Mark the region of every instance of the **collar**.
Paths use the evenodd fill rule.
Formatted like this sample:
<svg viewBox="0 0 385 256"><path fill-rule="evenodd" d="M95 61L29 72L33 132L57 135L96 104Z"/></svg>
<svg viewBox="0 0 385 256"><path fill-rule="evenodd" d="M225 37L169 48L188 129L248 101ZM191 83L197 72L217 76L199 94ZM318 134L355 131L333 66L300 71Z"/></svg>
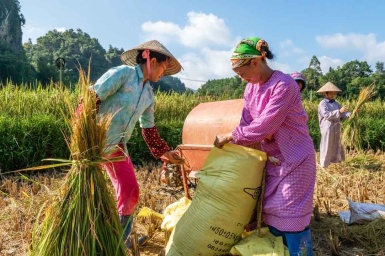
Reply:
<svg viewBox="0 0 385 256"><path fill-rule="evenodd" d="M141 69L138 63L135 67L135 69L139 79L142 80L143 80L143 74Z"/></svg>
<svg viewBox="0 0 385 256"><path fill-rule="evenodd" d="M331 99L325 98L326 101L330 103L334 103L335 101L335 99Z"/></svg>

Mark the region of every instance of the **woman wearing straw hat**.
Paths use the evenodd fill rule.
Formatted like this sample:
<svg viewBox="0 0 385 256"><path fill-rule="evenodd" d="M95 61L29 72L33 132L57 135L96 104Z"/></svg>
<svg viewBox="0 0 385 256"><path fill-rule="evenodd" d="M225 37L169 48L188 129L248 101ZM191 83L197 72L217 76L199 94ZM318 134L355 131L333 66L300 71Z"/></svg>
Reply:
<svg viewBox="0 0 385 256"><path fill-rule="evenodd" d="M284 243L288 246L291 255L312 255L312 242L309 227L312 211L313 195L316 173L316 163L314 146L307 127L307 115L302 105L299 87L289 75L277 70L272 70L267 63L267 59L272 59L273 55L269 49L268 43L260 38L253 37L244 39L237 45L231 58L233 70L244 80L248 82L244 94L245 101L240 124L232 133L217 135L214 145L220 148L228 142L246 146L259 143L270 159L266 165L266 180L263 204L263 220L269 226L269 230L276 236L283 236Z"/></svg>
<svg viewBox="0 0 385 256"><path fill-rule="evenodd" d="M306 79L304 75L296 71L292 73L291 72L291 77L296 81L299 87L301 92L306 88Z"/></svg>
<svg viewBox="0 0 385 256"><path fill-rule="evenodd" d="M181 65L173 55L158 41L154 40L146 42L123 53L121 59L125 65L112 68L99 78L91 88L96 94L98 98L98 114L102 115L108 113L113 115L112 121L107 134L107 143L110 158L122 156L125 161L114 162L104 165L115 189L116 194L118 211L124 231L123 238L129 248L133 245L128 238L132 228L133 219L132 215L139 199L139 188L133 165L127 151L126 145L134 129L135 124L139 121L143 137L153 155L158 158L162 156L168 158L171 163L179 163L183 161L167 144L159 135L154 122L154 94L150 82L156 82L163 76L177 74L181 69ZM144 242L143 238L139 243Z"/></svg>
<svg viewBox="0 0 385 256"><path fill-rule="evenodd" d="M335 99L336 95L342 91L331 82L328 82L316 92L324 95L324 99L319 103L318 110L318 116L321 134L320 153L320 164L322 167L326 167L330 165L330 163L335 163L340 162L345 160L345 155L344 150L341 143L341 128L340 121L344 120L350 116L349 108L346 106L341 106Z"/></svg>

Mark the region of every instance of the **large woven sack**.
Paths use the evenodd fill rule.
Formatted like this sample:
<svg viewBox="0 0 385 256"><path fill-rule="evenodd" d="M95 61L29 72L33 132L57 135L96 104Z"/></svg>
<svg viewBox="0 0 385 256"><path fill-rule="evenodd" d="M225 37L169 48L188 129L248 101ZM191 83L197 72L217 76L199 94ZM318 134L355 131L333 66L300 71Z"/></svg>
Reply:
<svg viewBox="0 0 385 256"><path fill-rule="evenodd" d="M252 255L255 256L290 256L289 252L283 242L283 237L279 236L275 237L274 235L270 233L267 227L260 229L260 234L257 230L247 233L245 233L245 237L232 247L230 251L231 255L248 256Z"/></svg>
<svg viewBox="0 0 385 256"><path fill-rule="evenodd" d="M168 256L183 255L181 256L200 255L208 256L213 255L220 255L228 253L233 245L237 243L240 239L245 225L249 222L257 201L261 191L261 185L266 159L266 153L257 150L232 144L227 144L221 149L213 148L207 158L201 171L197 174L199 179L198 186L190 206L177 223L173 231L172 237L169 241L166 248L166 255Z"/></svg>

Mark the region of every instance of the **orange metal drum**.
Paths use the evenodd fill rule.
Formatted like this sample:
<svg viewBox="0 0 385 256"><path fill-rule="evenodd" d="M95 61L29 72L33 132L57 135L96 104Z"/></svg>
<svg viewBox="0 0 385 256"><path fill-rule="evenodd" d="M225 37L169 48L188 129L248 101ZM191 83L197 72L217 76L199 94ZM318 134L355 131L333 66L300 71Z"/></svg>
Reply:
<svg viewBox="0 0 385 256"><path fill-rule="evenodd" d="M239 125L241 117L244 101L243 99L237 99L235 100L231 100L221 101L202 103L195 107L188 115L184 123L182 135L182 145L179 145L178 148L186 161L184 168L186 172L195 171L199 171L202 167L206 159L208 154L213 146L214 141L217 134L227 133L232 132L235 127Z"/></svg>

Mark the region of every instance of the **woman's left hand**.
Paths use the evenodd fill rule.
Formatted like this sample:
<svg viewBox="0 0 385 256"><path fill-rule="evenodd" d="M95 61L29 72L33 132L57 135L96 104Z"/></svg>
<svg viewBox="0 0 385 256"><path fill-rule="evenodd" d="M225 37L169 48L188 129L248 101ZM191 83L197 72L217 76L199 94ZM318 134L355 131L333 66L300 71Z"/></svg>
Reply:
<svg viewBox="0 0 385 256"><path fill-rule="evenodd" d="M218 148L222 148L223 146L224 145L228 143L233 140L232 133L227 133L225 134L221 134L217 135L215 140L214 142L214 146Z"/></svg>

